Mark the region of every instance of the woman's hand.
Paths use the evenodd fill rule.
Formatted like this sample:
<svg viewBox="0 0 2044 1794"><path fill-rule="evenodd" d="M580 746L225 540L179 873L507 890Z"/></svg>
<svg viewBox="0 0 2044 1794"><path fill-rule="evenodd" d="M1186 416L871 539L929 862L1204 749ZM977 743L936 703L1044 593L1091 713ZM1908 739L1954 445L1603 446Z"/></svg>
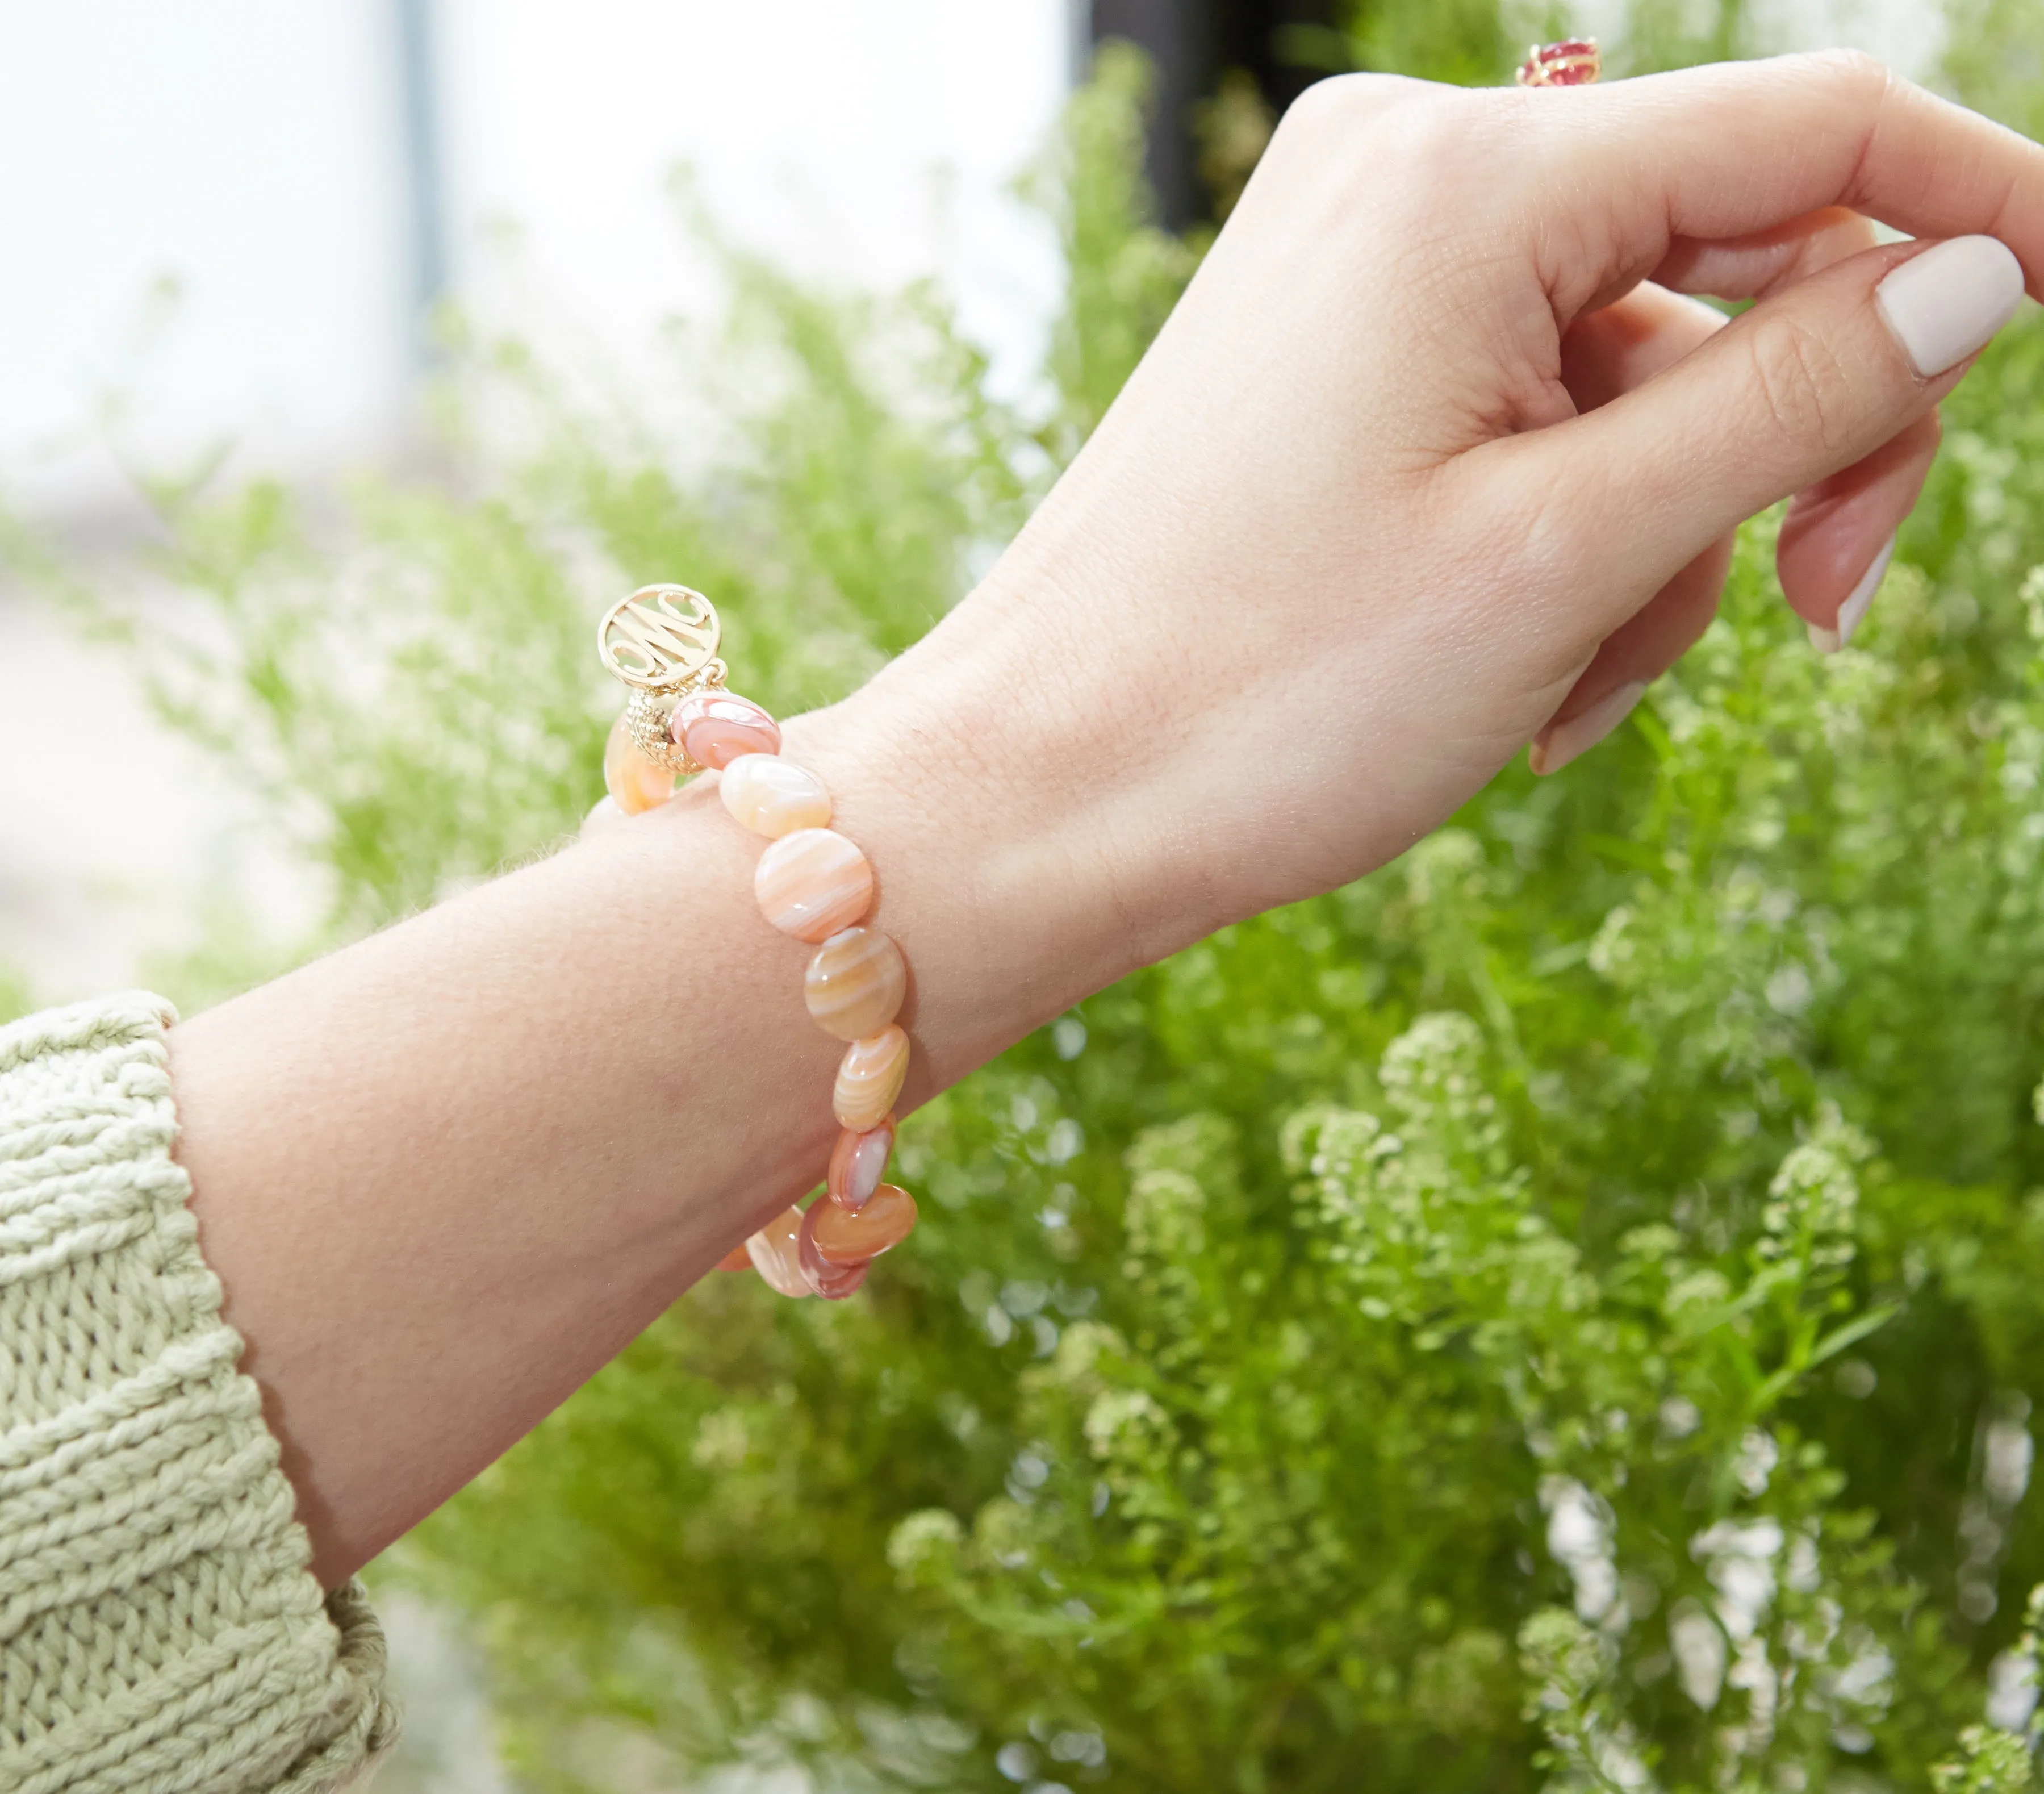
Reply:
<svg viewBox="0 0 2044 1794"><path fill-rule="evenodd" d="M1708 625L1739 522L1794 493L1779 552L1784 590L1822 648L1854 625L1935 448L1935 405L2020 301L2023 266L2044 279L2044 150L1854 56L1823 54L1567 90L1466 91L1371 75L1324 82L1295 106L1189 292L1092 441L981 591L846 710L893 737L909 777L970 828L982 815L1039 842L1029 873L1106 890L1133 957L1154 957L1231 920L1362 875L1435 827L1530 741L1536 770L1553 771L1595 741ZM1873 218L1923 237L1969 241L1874 247ZM1728 325L1692 293L1758 301Z"/></svg>

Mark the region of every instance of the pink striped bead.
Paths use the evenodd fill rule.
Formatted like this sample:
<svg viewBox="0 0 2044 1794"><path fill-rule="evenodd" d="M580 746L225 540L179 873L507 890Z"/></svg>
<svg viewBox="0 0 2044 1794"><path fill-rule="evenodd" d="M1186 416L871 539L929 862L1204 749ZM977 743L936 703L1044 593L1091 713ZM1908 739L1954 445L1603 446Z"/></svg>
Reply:
<svg viewBox="0 0 2044 1794"><path fill-rule="evenodd" d="M870 1036L894 1019L906 994L906 969L899 948L878 928L859 925L833 934L819 946L805 972L805 999L809 1014L824 1031L842 1041L851 1041Z"/></svg>
<svg viewBox="0 0 2044 1794"><path fill-rule="evenodd" d="M762 706L732 692L713 691L694 693L677 705L669 722L672 740L691 758L706 768L720 771L740 756L751 754L778 755L782 738L776 722Z"/></svg>
<svg viewBox="0 0 2044 1794"><path fill-rule="evenodd" d="M833 1111L841 1126L858 1133L874 1130L889 1115L905 1083L909 1054L909 1038L898 1026L890 1025L875 1035L851 1043L841 1060L833 1090Z"/></svg>
<svg viewBox="0 0 2044 1794"><path fill-rule="evenodd" d="M816 1234L824 1211L836 1209L827 1196L814 1201L804 1218L798 1239L801 1268L810 1289L827 1299L842 1299L855 1293L864 1281L870 1254L850 1263L839 1263L824 1257L816 1243Z"/></svg>
<svg viewBox="0 0 2044 1794"><path fill-rule="evenodd" d="M864 1131L845 1130L841 1132L830 1161L827 1174L827 1188L829 1197L847 1208L855 1210L863 1206L881 1183L895 1141L896 1122L891 1113L877 1126Z"/></svg>
<svg viewBox="0 0 2044 1794"><path fill-rule="evenodd" d="M612 727L605 747L603 768L606 789L619 810L628 816L640 814L666 802L672 793L675 776L646 760L632 740L622 713Z"/></svg>
<svg viewBox="0 0 2044 1794"><path fill-rule="evenodd" d="M755 867L755 893L763 914L772 926L799 939L817 944L861 919L870 904L873 884L870 867L860 849L846 837L828 829L805 828L784 835L766 849Z"/></svg>
<svg viewBox="0 0 2044 1794"><path fill-rule="evenodd" d="M813 1294L810 1283L802 1270L800 1241L804 1217L800 1207L791 1206L746 1241L746 1249L755 1269L768 1285L783 1295L798 1298Z"/></svg>
<svg viewBox="0 0 2044 1794"><path fill-rule="evenodd" d="M824 1199L813 1206L807 1218L816 1254L832 1265L863 1265L900 1242L916 1224L916 1205L909 1192L896 1185L882 1184L867 1203L855 1212Z"/></svg>

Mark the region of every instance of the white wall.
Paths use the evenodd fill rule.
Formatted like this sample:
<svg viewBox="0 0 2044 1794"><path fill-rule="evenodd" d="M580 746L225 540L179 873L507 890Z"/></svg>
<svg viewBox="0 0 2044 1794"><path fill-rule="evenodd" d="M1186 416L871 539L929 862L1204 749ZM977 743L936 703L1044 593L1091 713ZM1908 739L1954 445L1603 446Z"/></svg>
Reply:
<svg viewBox="0 0 2044 1794"><path fill-rule="evenodd" d="M383 0L0 0L0 491L39 509L90 507L119 478L109 444L159 457L228 438L246 445L248 461L308 471L384 448L402 429L413 368L411 242L396 5ZM665 310L705 297L700 267L685 255L665 191L670 167L693 164L709 207L748 242L831 278L893 283L945 265L962 282L969 319L1015 364L1028 359L1053 292L1049 243L1004 194L1004 183L1039 144L1065 89L1070 53L1066 0L797 0L736 6L720 0L440 0L436 11L445 217L456 285L464 302L625 352ZM492 234L506 221L523 235L515 267ZM109 429L108 400L125 399L126 418ZM949 174L948 218L936 200L939 171Z"/></svg>
<svg viewBox="0 0 2044 1794"><path fill-rule="evenodd" d="M610 341L640 337L675 299L704 295L703 268L678 232L666 176L685 163L719 225L786 264L834 279L893 284L942 268L955 279L970 327L1015 368L1032 356L1055 293L1056 264L1048 233L1007 195L1008 182L1041 145L1067 87L1071 52L1065 0L786 0L781 4L647 4L640 0L444 0L442 42L456 252L466 297L487 307L554 306ZM493 281L489 226L503 218L522 226L517 280Z"/></svg>
<svg viewBox="0 0 2044 1794"><path fill-rule="evenodd" d="M402 197L387 9L355 0L0 0L0 494L43 505L102 500L115 473L102 444L97 414L110 395L133 397L134 437L156 452L171 452L226 434L252 436L273 453L315 459L374 437L393 420L405 380L403 244L390 226ZM182 289L176 313L166 318L152 291L165 280Z"/></svg>

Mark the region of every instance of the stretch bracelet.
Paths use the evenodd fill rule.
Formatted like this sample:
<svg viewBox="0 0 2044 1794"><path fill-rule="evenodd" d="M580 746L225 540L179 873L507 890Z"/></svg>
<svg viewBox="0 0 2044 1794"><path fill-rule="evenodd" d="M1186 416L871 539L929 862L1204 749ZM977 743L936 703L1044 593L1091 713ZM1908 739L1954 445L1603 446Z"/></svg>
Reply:
<svg viewBox="0 0 2044 1794"><path fill-rule="evenodd" d="M916 1223L916 1204L905 1188L882 1181L897 1131L893 1110L907 1072L911 1043L895 1020L907 991L907 968L897 944L867 920L874 889L871 867L857 845L831 828L832 799L816 775L781 756L780 728L762 706L725 689L726 665L717 655L721 628L713 607L701 594L676 584L644 587L608 610L597 627L598 657L632 692L607 741L603 767L607 793L583 822L584 833L667 802L680 778L715 771L724 808L745 829L768 840L755 869L754 891L762 915L775 928L816 948L804 975L804 998L810 1015L825 1033L847 1044L836 1076L832 1105L841 1130L828 1163L825 1191L805 1211L793 1204L724 1261L727 1269L752 1268L781 1295L843 1299L859 1289L873 1260L903 1240Z"/></svg>

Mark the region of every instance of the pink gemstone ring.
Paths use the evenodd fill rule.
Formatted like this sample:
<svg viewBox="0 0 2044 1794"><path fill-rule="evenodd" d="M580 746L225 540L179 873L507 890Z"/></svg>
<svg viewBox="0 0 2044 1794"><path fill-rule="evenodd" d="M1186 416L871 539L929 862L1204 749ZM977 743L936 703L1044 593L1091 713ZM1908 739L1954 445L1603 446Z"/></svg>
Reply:
<svg viewBox="0 0 2044 1794"><path fill-rule="evenodd" d="M1531 47L1528 57L1516 72L1518 85L1528 87L1570 87L1597 82L1601 72L1600 52L1595 39L1582 37Z"/></svg>

